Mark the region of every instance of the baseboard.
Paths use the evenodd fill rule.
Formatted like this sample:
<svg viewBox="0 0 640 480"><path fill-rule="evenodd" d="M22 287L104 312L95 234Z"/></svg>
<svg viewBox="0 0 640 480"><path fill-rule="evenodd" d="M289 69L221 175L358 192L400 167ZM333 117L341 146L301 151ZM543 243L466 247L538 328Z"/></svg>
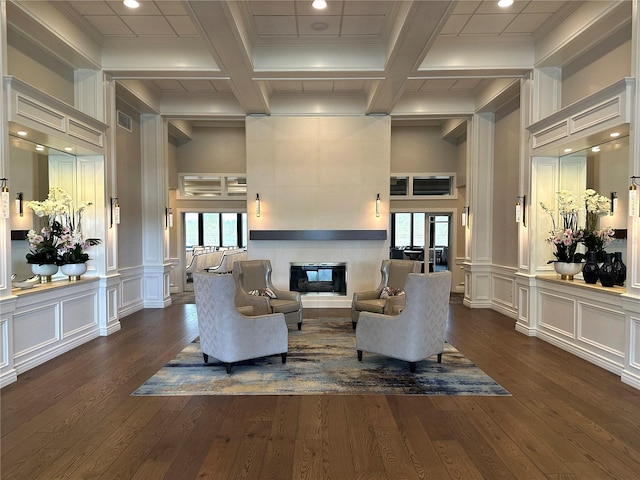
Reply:
<svg viewBox="0 0 640 480"><path fill-rule="evenodd" d="M2 388L8 385L17 381L17 373L15 369L12 369L8 371L3 373L0 377L0 388Z"/></svg>
<svg viewBox="0 0 640 480"><path fill-rule="evenodd" d="M621 377L621 381L624 383L629 385L639 390L640 390L640 375L630 372L627 370L623 370Z"/></svg>

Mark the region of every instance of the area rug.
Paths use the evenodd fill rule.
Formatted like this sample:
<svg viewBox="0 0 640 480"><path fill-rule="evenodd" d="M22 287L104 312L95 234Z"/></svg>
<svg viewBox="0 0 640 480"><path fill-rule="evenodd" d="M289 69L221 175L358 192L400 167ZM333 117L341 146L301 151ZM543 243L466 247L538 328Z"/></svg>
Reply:
<svg viewBox="0 0 640 480"><path fill-rule="evenodd" d="M204 364L201 350L197 339L186 347L173 359L134 392L133 396L229 395L377 394L386 395L473 395L484 396L511 395L450 344L446 344L441 363L434 357L418 362L416 374L410 373L408 363L364 351L363 362L358 362L355 347L355 333L348 318L304 319L302 330L289 329L289 349L286 364L282 364L280 355L272 356L234 364L231 375L227 374L223 364L210 357L208 364Z"/></svg>

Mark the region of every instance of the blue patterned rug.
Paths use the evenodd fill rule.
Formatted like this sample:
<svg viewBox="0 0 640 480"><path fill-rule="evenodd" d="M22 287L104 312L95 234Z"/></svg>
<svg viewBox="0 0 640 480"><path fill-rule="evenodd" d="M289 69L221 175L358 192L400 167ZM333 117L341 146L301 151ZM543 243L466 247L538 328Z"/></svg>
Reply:
<svg viewBox="0 0 640 480"><path fill-rule="evenodd" d="M451 345L446 344L440 365L434 356L418 363L415 375L409 372L408 363L364 351L363 362L358 362L355 347L355 334L349 319L305 319L301 331L289 328L289 349L286 364L282 364L280 355L272 356L234 364L231 375L227 375L223 364L209 357L210 364L204 364L197 338L131 395L140 396L223 395L287 395L318 394L445 395L468 395L491 396L510 394Z"/></svg>

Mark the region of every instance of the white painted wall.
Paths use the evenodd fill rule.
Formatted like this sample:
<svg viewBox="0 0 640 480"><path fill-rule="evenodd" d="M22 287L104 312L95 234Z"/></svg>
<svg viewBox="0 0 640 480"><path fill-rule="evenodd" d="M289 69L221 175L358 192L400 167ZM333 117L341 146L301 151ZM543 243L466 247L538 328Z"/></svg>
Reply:
<svg viewBox="0 0 640 480"><path fill-rule="evenodd" d="M390 117L248 117L246 123L249 230L282 230L289 229L320 230L329 229L352 230L388 229L388 186L390 171ZM273 281L278 288L288 287L289 262L348 262L348 291L346 297L304 296L304 306L322 306L349 307L353 292L375 287L379 280L379 270L382 259L388 258L389 241L249 241L249 257L270 259L273 267ZM256 192L261 196L261 216L256 218L254 202ZM382 211L378 218L375 214L375 199L378 192L382 200Z"/></svg>

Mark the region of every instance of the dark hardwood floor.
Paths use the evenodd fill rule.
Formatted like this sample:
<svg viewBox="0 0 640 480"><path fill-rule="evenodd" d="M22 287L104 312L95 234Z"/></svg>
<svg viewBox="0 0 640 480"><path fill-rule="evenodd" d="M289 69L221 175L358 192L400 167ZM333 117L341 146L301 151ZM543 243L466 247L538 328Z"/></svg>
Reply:
<svg viewBox="0 0 640 480"><path fill-rule="evenodd" d="M132 397L131 393L198 334L194 305L174 305L164 310L144 310L123 319L121 332L95 340L26 373L1 391L2 464L0 473L2 480L105 479L250 479L493 479L640 479L640 392L623 384L618 377L539 340L515 333L513 320L492 311L470 309L452 303L448 334L449 341L513 394L509 397L443 396L384 396ZM346 311L333 312L316 310L305 312L305 316L346 315Z"/></svg>

